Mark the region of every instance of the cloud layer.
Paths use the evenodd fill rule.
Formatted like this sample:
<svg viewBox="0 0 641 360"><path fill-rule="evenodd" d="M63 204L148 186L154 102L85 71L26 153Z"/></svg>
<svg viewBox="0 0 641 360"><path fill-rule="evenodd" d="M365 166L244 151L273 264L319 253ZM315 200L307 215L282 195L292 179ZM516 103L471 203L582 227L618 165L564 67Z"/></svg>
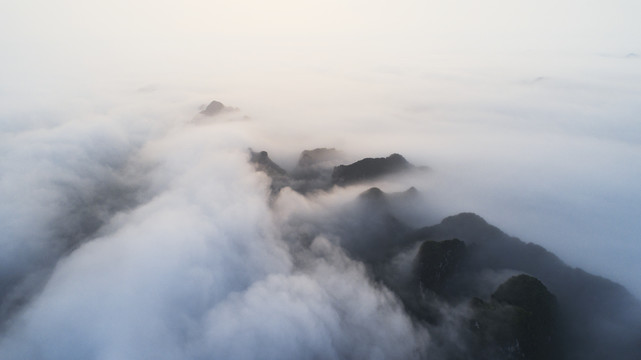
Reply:
<svg viewBox="0 0 641 360"><path fill-rule="evenodd" d="M14 305L5 309L0 354L7 359L161 358L166 359L207 358L213 355L228 358L307 358L415 358L426 348L429 338L413 324L391 292L372 283L362 265L347 258L338 247L322 237L315 240L307 253L290 253L277 219L268 206L269 180L250 166L245 141L233 122L210 126L182 125L136 146L114 126L108 130L93 122L77 128L62 125L32 137L26 146L13 145L18 156L3 163L12 165L15 189L10 189L17 201L4 204L5 220L15 227L5 227L4 246L8 247L3 270L5 289L3 304ZM36 173L24 173L32 164L19 156L29 156L50 167L38 166ZM46 145L62 141L66 144L52 149ZM28 242L34 243L33 248L18 247ZM99 139L87 137L88 133L100 134ZM70 156L90 153L78 159Z"/></svg>

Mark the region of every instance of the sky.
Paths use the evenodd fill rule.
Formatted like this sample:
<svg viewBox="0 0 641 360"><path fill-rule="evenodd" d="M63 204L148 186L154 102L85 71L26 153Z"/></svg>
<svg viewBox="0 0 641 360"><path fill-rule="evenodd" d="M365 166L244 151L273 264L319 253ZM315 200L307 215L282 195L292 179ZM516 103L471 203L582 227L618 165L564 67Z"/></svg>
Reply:
<svg viewBox="0 0 641 360"><path fill-rule="evenodd" d="M276 162L290 168L304 148L337 147L354 159L400 153L413 163L431 167L431 175L385 185L389 191L412 185L424 192L435 210L426 222L465 211L473 211L511 235L542 245L569 264L620 282L640 298L641 171L641 47L639 43L641 3L637 1L409 1L181 1L24 1L0 1L0 151L2 158L2 186L5 247L27 259L47 259L46 241L27 246L17 240L46 238L52 230L35 219L57 219L55 214L76 201L102 201L111 194L133 192L141 206L129 220L115 216L105 232L107 240L84 246L50 280L62 287L71 286L64 274L90 260L107 262L125 248L149 266L130 284L133 289L157 264L121 244L153 223L168 221L170 232L188 224L196 229L182 257L209 245L198 234L255 232L277 238L277 232L259 220L266 211L251 186L265 186L265 179L248 176L248 170L232 162L243 157L234 151L249 147L268 151ZM299 297L307 298L326 287L318 274L328 271L321 266L310 271L314 287L288 273L291 266L277 246L265 245L268 255L257 263L263 277L222 273L252 288L238 300L255 308L253 297L291 283ZM249 119L218 131L183 129L203 105L215 99L237 108ZM223 166L246 181L229 193L250 195L231 199L213 189L187 191L209 175L226 188L234 181L206 168L209 160L195 160L207 153L214 157L209 166ZM232 215L196 201L200 197L218 200L223 208L244 200L238 214L249 214L254 229L237 228ZM226 330L211 325L226 312L195 305L210 321L204 326L224 342ZM362 296L380 300L400 329L408 326L389 301L368 287ZM26 345L40 330L27 327L17 343ZM218 266L198 257L203 278ZM197 220L213 217L225 220L218 230ZM206 295L212 301L234 289L231 284ZM4 273L24 271L7 256ZM45 299L24 318L36 317L47 308ZM189 273L179 258L168 270ZM65 295L52 285L44 292L54 298ZM114 304L112 311L138 309L125 304ZM196 343L193 350L216 348L213 344ZM187 295L203 290L187 284ZM99 219L111 209L94 209ZM170 243L158 251L177 251ZM114 285L105 275L104 290ZM361 270L347 266L357 279ZM132 247L146 248L143 238ZM319 302L317 311L332 311ZM95 337L111 329L95 329ZM245 271L237 263L229 268ZM169 292L164 285L152 289ZM353 328L363 325L355 318Z"/></svg>

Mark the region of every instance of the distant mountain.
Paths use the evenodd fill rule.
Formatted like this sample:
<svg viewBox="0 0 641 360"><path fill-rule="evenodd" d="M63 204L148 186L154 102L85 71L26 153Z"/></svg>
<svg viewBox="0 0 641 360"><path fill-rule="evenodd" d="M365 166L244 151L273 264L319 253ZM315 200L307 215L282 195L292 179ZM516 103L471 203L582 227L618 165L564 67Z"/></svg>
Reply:
<svg viewBox="0 0 641 360"><path fill-rule="evenodd" d="M222 103L216 100L212 100L202 111L201 109L200 114L206 116L210 117L218 115L222 113L235 111L239 110L237 108L226 106Z"/></svg>

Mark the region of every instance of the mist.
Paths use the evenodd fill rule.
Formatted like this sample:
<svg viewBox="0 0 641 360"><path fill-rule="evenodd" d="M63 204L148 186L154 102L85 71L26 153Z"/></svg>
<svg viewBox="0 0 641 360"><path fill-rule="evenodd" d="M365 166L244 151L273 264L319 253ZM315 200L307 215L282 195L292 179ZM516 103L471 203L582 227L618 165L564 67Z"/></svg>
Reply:
<svg viewBox="0 0 641 360"><path fill-rule="evenodd" d="M0 5L0 79L0 357L8 359L129 359L274 358L344 359L449 358L469 354L459 336L470 309L439 300L440 326L417 320L403 294L417 246L403 250L378 268L368 262L383 255L362 237L382 246L386 211L372 215L357 199L373 185L390 194L416 187L421 195L412 205L391 203L392 213L409 229L435 225L449 215L473 211L508 234L544 247L569 265L618 282L639 299L641 292L640 270L641 156L641 50L637 40L639 4L629 1L577 5L570 1L515 4L497 0L482 4L403 1L393 5L369 2L215 1L174 4L143 1L75 4L30 1ZM331 166L399 153L412 163L430 170L302 194L287 187L274 194L271 178L251 165L249 149L268 152L271 159L291 174L303 150L334 147L343 154ZM515 271L489 269L478 275L479 294L488 294ZM214 99L236 110L212 118L198 113Z"/></svg>

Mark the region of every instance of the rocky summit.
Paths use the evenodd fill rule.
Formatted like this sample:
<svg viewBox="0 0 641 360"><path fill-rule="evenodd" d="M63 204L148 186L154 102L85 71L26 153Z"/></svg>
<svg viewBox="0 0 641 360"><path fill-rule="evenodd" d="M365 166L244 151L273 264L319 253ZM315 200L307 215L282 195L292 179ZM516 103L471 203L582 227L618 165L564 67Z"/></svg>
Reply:
<svg viewBox="0 0 641 360"><path fill-rule="evenodd" d="M340 165L334 168L332 175L332 180L334 184L343 186L365 181L374 180L383 176L397 173L415 167L407 161L402 155L397 154L393 154L385 158L366 158L348 165Z"/></svg>

